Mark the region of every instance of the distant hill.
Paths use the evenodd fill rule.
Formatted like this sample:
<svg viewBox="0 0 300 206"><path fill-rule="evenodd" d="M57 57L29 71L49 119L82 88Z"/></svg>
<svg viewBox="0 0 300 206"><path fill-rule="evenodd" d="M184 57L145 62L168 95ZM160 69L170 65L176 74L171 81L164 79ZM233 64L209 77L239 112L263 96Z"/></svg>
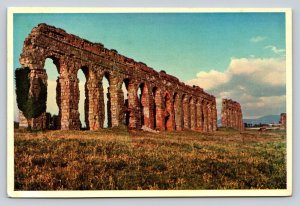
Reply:
<svg viewBox="0 0 300 206"><path fill-rule="evenodd" d="M280 117L280 115L266 115L268 116L259 117L261 118L251 119L243 119L244 123L251 124L264 124L279 123ZM218 125L221 125L221 120L219 118L218 122Z"/></svg>
<svg viewBox="0 0 300 206"><path fill-rule="evenodd" d="M280 119L280 115L266 115L268 116L264 116L256 119L243 119L244 123L251 124L267 124L276 123L278 124Z"/></svg>

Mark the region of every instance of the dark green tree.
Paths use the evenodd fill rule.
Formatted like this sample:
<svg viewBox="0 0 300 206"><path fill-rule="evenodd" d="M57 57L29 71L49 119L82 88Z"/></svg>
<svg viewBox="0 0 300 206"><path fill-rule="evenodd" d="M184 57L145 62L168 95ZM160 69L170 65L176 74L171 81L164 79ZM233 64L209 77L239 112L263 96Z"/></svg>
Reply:
<svg viewBox="0 0 300 206"><path fill-rule="evenodd" d="M28 101L29 95L30 82L29 77L30 69L28 68L18 68L15 70L15 74L16 92L16 97L18 107L21 111L26 113L26 102Z"/></svg>
<svg viewBox="0 0 300 206"><path fill-rule="evenodd" d="M38 94L34 96L29 94L30 85L30 81L29 77L30 69L26 67L27 68L17 68L15 71L16 90L17 102L18 108L21 110L28 121L28 127L31 128L31 122L32 118L35 118L39 116L44 112L46 111L47 93L47 87L40 77L39 79L38 77L39 86L40 90Z"/></svg>

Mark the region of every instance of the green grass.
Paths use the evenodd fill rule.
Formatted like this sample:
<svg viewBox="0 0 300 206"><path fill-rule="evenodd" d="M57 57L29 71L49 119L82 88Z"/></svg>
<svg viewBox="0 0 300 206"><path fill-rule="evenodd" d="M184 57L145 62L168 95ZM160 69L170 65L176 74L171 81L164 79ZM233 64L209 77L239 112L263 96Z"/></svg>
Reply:
<svg viewBox="0 0 300 206"><path fill-rule="evenodd" d="M191 131L177 132L163 132L156 134L141 132L129 132L124 129L119 128L115 129L106 129L95 132L87 131L52 131L31 133L21 130L15 130L15 190L110 190L191 189L286 189L286 140L284 131L273 131L261 133L254 131L246 131L242 133L232 130L221 129L215 133L203 133Z"/></svg>

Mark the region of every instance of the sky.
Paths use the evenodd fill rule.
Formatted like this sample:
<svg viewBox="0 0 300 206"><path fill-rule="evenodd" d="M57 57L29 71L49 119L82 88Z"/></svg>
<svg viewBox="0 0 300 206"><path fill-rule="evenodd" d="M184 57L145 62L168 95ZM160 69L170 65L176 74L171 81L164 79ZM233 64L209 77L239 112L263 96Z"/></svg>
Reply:
<svg viewBox="0 0 300 206"><path fill-rule="evenodd" d="M14 14L14 68L20 67L19 58L24 41L33 28L40 23L44 23L58 27L92 42L99 42L109 49L115 49L121 54L145 63L157 71L164 70L187 84L200 86L206 91L216 96L218 114L220 119L221 98L230 98L241 103L244 118L254 118L272 114L278 114L285 112L286 104L285 76L286 71L285 54L285 13L250 13L147 13L73 14ZM47 61L45 65L48 76L48 86L55 88L55 81L58 74L51 61ZM55 96L48 98L48 111L55 113ZM84 75L80 74L80 91L83 91ZM17 112L15 108L15 119L17 119ZM84 95L80 98L83 102Z"/></svg>

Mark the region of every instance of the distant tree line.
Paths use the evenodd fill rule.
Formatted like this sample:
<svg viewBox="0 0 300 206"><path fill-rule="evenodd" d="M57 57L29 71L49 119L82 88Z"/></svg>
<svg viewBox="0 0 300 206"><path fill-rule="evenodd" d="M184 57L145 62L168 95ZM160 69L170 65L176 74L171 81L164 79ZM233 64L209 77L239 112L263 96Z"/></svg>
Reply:
<svg viewBox="0 0 300 206"><path fill-rule="evenodd" d="M246 128L259 127L270 126L268 124L256 123L255 124L249 123L244 123L244 127Z"/></svg>

